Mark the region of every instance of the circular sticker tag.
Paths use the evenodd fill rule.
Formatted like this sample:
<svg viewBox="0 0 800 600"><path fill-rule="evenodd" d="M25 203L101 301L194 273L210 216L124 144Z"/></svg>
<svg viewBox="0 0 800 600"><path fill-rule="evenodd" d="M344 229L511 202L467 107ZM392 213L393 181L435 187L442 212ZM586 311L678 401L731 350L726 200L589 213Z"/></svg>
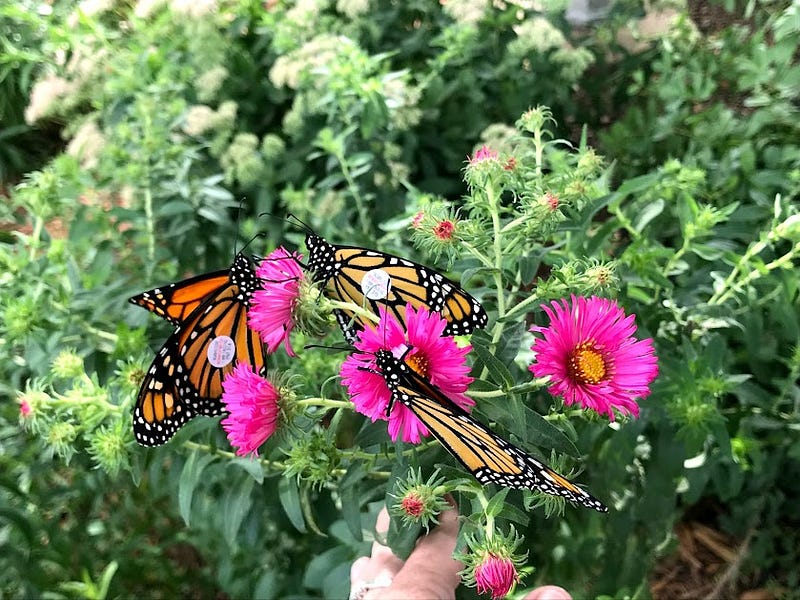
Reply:
<svg viewBox="0 0 800 600"><path fill-rule="evenodd" d="M364 276L361 282L361 289L363 294L370 300L379 300L387 297L391 287L391 278L387 272L381 269L374 269L367 272Z"/></svg>
<svg viewBox="0 0 800 600"><path fill-rule="evenodd" d="M224 367L232 361L235 355L235 344L231 337L225 336L220 336L213 339L209 344L207 354L209 362L215 367L220 368Z"/></svg>

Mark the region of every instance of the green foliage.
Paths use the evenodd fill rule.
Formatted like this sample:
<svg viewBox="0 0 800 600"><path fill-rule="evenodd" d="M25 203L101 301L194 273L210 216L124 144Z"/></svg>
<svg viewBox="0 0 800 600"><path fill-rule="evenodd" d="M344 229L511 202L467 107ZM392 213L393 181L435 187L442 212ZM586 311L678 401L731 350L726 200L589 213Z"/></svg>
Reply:
<svg viewBox="0 0 800 600"><path fill-rule="evenodd" d="M395 505L404 493L429 481L434 505L444 490L455 493L463 518L460 549L478 545L495 526L536 571L524 583L558 583L578 596L642 595L655 561L674 549L672 526L687 514L698 514L749 545L740 570L747 581L794 590L798 584L797 518L800 337L797 264L800 247L798 121L797 9L793 3L753 3L747 22L705 36L685 17L643 54L619 56L612 34L638 7L622 2L591 37L578 38L563 17L563 2L537 13L525 3L335 2L296 3L226 2L206 13L202 3L78 3L62 0L39 12L22 0L0 8L0 177L27 171L0 215L13 226L0 239L0 595L9 597L228 596L232 597L347 596L349 565L368 548L375 515L384 501L395 509L389 540L400 554L411 550L420 526L405 524ZM572 477L612 506L609 515L590 514L535 494L478 487L436 443L392 447L383 422L370 423L353 414L335 375L343 356L309 348L295 361L278 352L269 369L284 372L299 401L287 427L263 446L259 460L235 457L215 420L193 420L165 448L144 450L132 442L129 411L151 354L169 331L125 300L143 288L228 264L236 239L267 231L266 248L299 242L298 230L260 212L295 215L335 242L364 244L430 263L439 261L491 310L492 327L471 337L478 418ZM604 426L599 418L559 405L529 373L530 322L544 323L539 304L573 294L613 296L636 317L640 337L654 337L661 371L638 418ZM29 162L55 127L60 129L68 148L34 171ZM484 142L497 154L489 161L472 161L461 178L465 157ZM627 110L610 128L600 131L616 104ZM605 159L586 144L599 132Z"/></svg>

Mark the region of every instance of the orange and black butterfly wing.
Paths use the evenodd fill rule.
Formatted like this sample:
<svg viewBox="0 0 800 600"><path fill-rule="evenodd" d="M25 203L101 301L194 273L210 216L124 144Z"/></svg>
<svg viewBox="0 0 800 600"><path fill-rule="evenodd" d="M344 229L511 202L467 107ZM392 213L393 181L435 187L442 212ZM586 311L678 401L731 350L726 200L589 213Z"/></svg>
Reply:
<svg viewBox="0 0 800 600"><path fill-rule="evenodd" d="M160 445L168 441L183 424L197 415L212 416L224 413L224 407L221 401L223 377L238 363L247 363L259 374L266 374L266 349L258 335L247 326L247 309L257 281L249 259L239 254L229 272L229 282L207 298L180 324L159 351L145 377L134 410L134 432L138 443L148 446Z"/></svg>
<svg viewBox="0 0 800 600"><path fill-rule="evenodd" d="M175 332L164 344L157 354L148 371L141 386L133 412L133 430L137 443L146 446L157 446L165 443L189 420L200 414L207 415L222 414L223 408L220 398L209 398L201 399L196 389L189 385L183 375L179 350L179 332Z"/></svg>
<svg viewBox="0 0 800 600"><path fill-rule="evenodd" d="M249 300L245 301L241 287L232 284L224 288L198 309L186 323L177 330L179 352L185 382L198 392L199 398L219 398L222 392L222 378L238 363L248 363L256 373L264 374L266 370L266 350L257 333L247 326L247 311Z"/></svg>
<svg viewBox="0 0 800 600"><path fill-rule="evenodd" d="M436 271L425 266L393 255L353 246L335 246L318 236L310 234L305 238L310 254L308 267L315 279L323 284L327 295L333 299L354 303L378 315L381 306L405 325L406 304L410 303L415 308L426 307L429 311L439 313L448 322L443 335L456 335L467 334L486 325L488 316L479 302L455 283ZM337 310L336 317L347 339L353 342L364 325L363 318L349 311Z"/></svg>
<svg viewBox="0 0 800 600"><path fill-rule="evenodd" d="M129 302L142 307L165 319L174 325L178 325L188 318L203 302L230 282L230 270L222 270L211 273L203 274L147 291L130 298Z"/></svg>
<svg viewBox="0 0 800 600"><path fill-rule="evenodd" d="M543 463L494 433L453 402L435 386L409 369L407 365L386 351L378 351L376 363L392 393L393 401L400 402L412 411L449 452L483 484L494 483L506 487L535 489L547 494L556 495L591 509L606 512L608 508L587 492L558 474Z"/></svg>

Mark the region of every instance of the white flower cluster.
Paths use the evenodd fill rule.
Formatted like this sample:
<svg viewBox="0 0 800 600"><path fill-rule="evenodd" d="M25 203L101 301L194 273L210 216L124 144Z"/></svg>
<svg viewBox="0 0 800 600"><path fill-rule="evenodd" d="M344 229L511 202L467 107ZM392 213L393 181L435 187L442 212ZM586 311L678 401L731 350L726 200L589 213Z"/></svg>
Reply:
<svg viewBox="0 0 800 600"><path fill-rule="evenodd" d="M489 7L487 0L440 0L444 11L458 23L464 25L475 25L484 17Z"/></svg>
<svg viewBox="0 0 800 600"><path fill-rule="evenodd" d="M171 0L170 7L173 12L197 19L216 12L218 8L217 0Z"/></svg>
<svg viewBox="0 0 800 600"><path fill-rule="evenodd" d="M105 138L94 120L90 119L83 123L77 131L67 147L67 153L77 158L83 168L90 169L96 166L106 142Z"/></svg>
<svg viewBox="0 0 800 600"><path fill-rule="evenodd" d="M285 86L295 90L299 87L302 75L325 66L347 47L351 47L355 45L353 41L343 36L325 34L313 38L296 50L279 57L270 70L269 77L271 82L277 87Z"/></svg>
<svg viewBox="0 0 800 600"><path fill-rule="evenodd" d="M32 90L30 97L29 103L25 111L25 119L28 124L32 125L44 117L49 116L53 114L57 101L70 95L76 90L76 84L53 74L49 74L43 79L37 81Z"/></svg>

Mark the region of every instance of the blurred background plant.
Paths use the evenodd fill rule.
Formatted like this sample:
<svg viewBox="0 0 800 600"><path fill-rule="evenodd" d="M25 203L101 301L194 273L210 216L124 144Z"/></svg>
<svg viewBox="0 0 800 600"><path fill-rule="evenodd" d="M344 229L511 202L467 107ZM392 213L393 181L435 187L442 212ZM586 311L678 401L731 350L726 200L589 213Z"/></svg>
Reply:
<svg viewBox="0 0 800 600"><path fill-rule="evenodd" d="M437 258L481 297L487 285L476 265L423 240L411 247L409 225L418 212L455 219L467 189L461 174L467 156L484 144L510 158L520 146L513 123L532 105L552 107L544 170L522 183L529 196L503 198L511 211L525 203L541 227L529 234L548 241L510 254L507 279L545 299L608 284L656 345L662 371L639 419L604 428L548 415L583 457L589 488L613 506L607 517L568 509L563 518L543 519L537 508L516 524L535 572L525 583L559 583L579 597L738 593L756 590L764 597L788 596L800 586L798 520L793 502L800 494L800 342L797 262L800 249L798 122L798 6L790 1L654 3L614 2L601 22L571 24L564 1L541 2L232 1L12 1L0 8L0 176L6 198L0 209L0 591L4 597L209 596L248 597L341 596L351 560L360 552L383 497L385 477L405 476L410 454L394 455L382 423L365 427L349 412L333 427L310 418L295 425L309 435L270 441L261 463L234 457L214 420L193 421L166 447L147 451L132 444L127 409L166 326L126 303L127 297L148 287L229 264L233 251L259 231L267 231L268 246L300 244L301 232L261 213L295 214L333 241L378 247L428 263ZM296 373L334 374L342 356L316 351L275 366ZM475 347L513 356L531 343L518 326L499 349L477 334ZM359 451L385 449L392 474L370 473ZM482 412L506 428L514 424L504 400L481 401ZM297 394L339 396L338 385L306 377ZM541 390L521 396L536 411L547 415L552 399ZM438 454L420 465L430 474Z"/></svg>

